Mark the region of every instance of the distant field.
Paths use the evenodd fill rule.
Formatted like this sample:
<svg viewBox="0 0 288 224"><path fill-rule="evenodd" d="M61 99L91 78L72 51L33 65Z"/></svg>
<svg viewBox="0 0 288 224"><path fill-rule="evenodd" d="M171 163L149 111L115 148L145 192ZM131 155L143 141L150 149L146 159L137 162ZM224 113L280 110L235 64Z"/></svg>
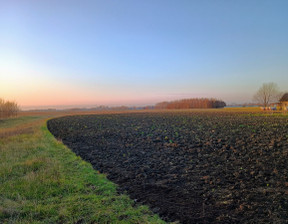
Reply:
<svg viewBox="0 0 288 224"><path fill-rule="evenodd" d="M125 195L119 195L116 191L116 185L107 180L105 176L94 170L90 164L78 157L60 142L55 139L48 131L46 125L46 119L53 117L63 115L63 113L26 113L21 114L18 118L0 121L0 223L165 223L150 212L148 208L144 206L135 206L134 202Z"/></svg>

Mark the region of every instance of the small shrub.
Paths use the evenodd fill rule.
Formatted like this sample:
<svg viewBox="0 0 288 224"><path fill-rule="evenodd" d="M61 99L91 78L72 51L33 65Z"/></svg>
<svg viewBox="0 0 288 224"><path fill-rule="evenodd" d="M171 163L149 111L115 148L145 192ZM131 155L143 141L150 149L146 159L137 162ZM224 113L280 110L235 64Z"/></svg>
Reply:
<svg viewBox="0 0 288 224"><path fill-rule="evenodd" d="M15 117L17 116L20 109L17 103L12 101L6 101L0 98L0 119L3 119L11 117Z"/></svg>

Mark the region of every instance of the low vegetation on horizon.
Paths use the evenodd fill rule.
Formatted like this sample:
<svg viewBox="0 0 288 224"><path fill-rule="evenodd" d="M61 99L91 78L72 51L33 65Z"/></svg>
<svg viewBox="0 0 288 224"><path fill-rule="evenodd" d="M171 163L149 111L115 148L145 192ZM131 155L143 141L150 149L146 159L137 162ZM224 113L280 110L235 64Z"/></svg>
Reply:
<svg viewBox="0 0 288 224"><path fill-rule="evenodd" d="M194 98L190 99L185 99L167 102L161 102L155 105L155 109L181 109L200 108L222 108L226 106L226 104L224 101L215 99L213 98Z"/></svg>

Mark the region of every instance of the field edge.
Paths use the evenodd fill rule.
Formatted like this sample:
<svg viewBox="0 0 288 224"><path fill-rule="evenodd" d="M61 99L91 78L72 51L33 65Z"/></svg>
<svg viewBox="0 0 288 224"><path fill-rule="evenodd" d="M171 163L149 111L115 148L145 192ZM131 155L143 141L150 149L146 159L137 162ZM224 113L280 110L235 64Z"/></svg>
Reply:
<svg viewBox="0 0 288 224"><path fill-rule="evenodd" d="M153 214L147 206L138 206L126 195L119 195L116 190L116 185L111 182L103 175L94 170L91 164L84 161L61 142L55 139L49 131L47 127L47 122L50 118L39 117L42 122L31 124L34 131L25 133L21 132L15 134L4 138L0 138L0 218L1 223L81 223L166 223L157 216Z"/></svg>

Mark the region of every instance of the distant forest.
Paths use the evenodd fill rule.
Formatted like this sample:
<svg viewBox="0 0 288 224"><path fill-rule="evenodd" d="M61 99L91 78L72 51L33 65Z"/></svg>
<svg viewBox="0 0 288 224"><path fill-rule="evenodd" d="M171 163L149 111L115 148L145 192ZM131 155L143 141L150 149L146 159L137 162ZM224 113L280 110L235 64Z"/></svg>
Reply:
<svg viewBox="0 0 288 224"><path fill-rule="evenodd" d="M155 109L181 109L200 108L222 108L226 106L226 104L224 101L215 99L213 98L193 98L191 99L185 99L167 102L162 102L158 103L155 105Z"/></svg>

